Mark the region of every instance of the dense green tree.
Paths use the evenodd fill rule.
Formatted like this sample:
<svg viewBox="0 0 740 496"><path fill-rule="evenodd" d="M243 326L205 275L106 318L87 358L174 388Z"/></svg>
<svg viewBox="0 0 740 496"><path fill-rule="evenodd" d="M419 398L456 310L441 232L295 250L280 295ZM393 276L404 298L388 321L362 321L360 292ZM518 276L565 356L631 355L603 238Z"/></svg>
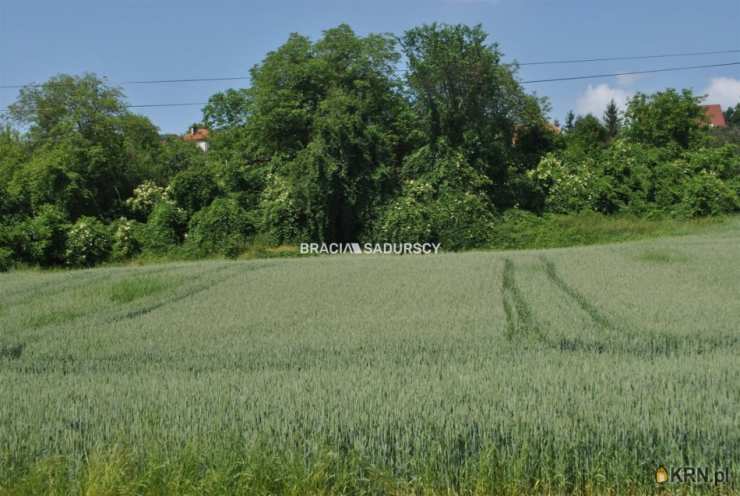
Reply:
<svg viewBox="0 0 740 496"><path fill-rule="evenodd" d="M212 131L228 129L243 126L248 122L251 96L249 89L229 89L225 91L217 93L209 98L208 102L203 109L204 124Z"/></svg>
<svg viewBox="0 0 740 496"><path fill-rule="evenodd" d="M659 147L673 145L685 148L702 144L707 136L706 116L701 104L702 97L695 97L690 90L684 90L680 93L673 89L668 90L649 95L638 93L629 101L625 115L626 125L625 131L628 138L636 142Z"/></svg>
<svg viewBox="0 0 740 496"><path fill-rule="evenodd" d="M608 136L611 138L615 138L618 134L621 128L621 117L616 102L612 99L609 103L604 113L603 120L606 127Z"/></svg>
<svg viewBox="0 0 740 496"><path fill-rule="evenodd" d="M398 165L408 149L408 136L413 119L408 105L401 95L393 71L400 55L396 52L394 39L388 36L373 35L358 37L346 24L327 31L316 43L295 35L252 70L252 108L247 125L254 152L254 160L269 161L280 179L271 179L282 188L269 187L263 199L266 205L286 205L270 194L288 194L293 212L289 215L269 215L271 232L301 232L301 237L317 240L355 240L371 216L371 209L395 188ZM292 218L293 227L274 225L274 221L284 222Z"/></svg>
<svg viewBox="0 0 740 496"><path fill-rule="evenodd" d="M221 192L214 175L211 171L205 168L190 168L175 175L172 179L167 189L167 194L168 198L174 201L176 205L184 210L190 216L201 209L209 205Z"/></svg>
<svg viewBox="0 0 740 496"><path fill-rule="evenodd" d="M485 245L494 223L494 212L486 194L491 181L470 165L460 150L448 145L444 139L433 145L426 145L408 156L403 165L403 175L405 179L401 193L381 211L371 234L373 241L394 242L439 242L447 251Z"/></svg>
<svg viewBox="0 0 740 496"><path fill-rule="evenodd" d="M153 178L158 184L165 185L172 180L173 177L186 170L202 168L206 166L207 158L205 153L197 147L194 143L185 141L176 135L168 136L161 140L161 146L158 161L153 172Z"/></svg>
<svg viewBox="0 0 740 496"><path fill-rule="evenodd" d="M492 180L491 198L502 207L513 202L505 190L509 179L509 165L527 161L526 157L533 151L538 153L540 145L547 150L547 140L520 139L535 127L542 129L546 127L541 106L543 102L525 93L516 79L513 67L502 62L502 55L497 45L488 43L486 34L480 26L446 25L436 23L412 29L406 32L402 39L403 52L409 62L407 79L412 101L421 119L427 142L433 145L443 138L449 146L462 149L470 164ZM529 159L533 167L538 161Z"/></svg>
<svg viewBox="0 0 740 496"><path fill-rule="evenodd" d="M238 256L245 248L248 236L253 234L253 225L246 210L241 207L238 202L231 198L217 198L212 204L196 213L190 221L189 228L188 244L196 249L197 254L221 254L229 256Z"/></svg>
<svg viewBox="0 0 740 496"><path fill-rule="evenodd" d="M575 114L572 110L568 111L565 121L564 131L568 132L573 130L575 123L575 118L576 118Z"/></svg>
<svg viewBox="0 0 740 496"><path fill-rule="evenodd" d="M740 127L740 102L734 107L728 107L724 113L727 125L730 127Z"/></svg>
<svg viewBox="0 0 740 496"><path fill-rule="evenodd" d="M19 199L10 195L9 184L11 179L16 173L30 158L30 154L27 146L22 137L19 133L8 126L0 128L0 216L16 213L21 209L18 203Z"/></svg>
<svg viewBox="0 0 740 496"><path fill-rule="evenodd" d="M33 152L33 159L25 166L15 171L9 187L15 192L24 194L22 201L31 208L48 203L54 203L67 211L73 221L81 215L112 218L122 210L123 203L136 185L149 175L156 159L158 144L155 127L145 118L131 115L128 111L122 92L91 73L80 76L59 75L38 86L32 85L22 88L16 102L9 106L10 119L28 129L28 146Z"/></svg>
<svg viewBox="0 0 740 496"><path fill-rule="evenodd" d="M575 121L572 130L567 134L567 138L569 145L578 149L588 152L601 147L608 141L609 135L608 129L601 123L599 119L589 113L585 116L578 116Z"/></svg>

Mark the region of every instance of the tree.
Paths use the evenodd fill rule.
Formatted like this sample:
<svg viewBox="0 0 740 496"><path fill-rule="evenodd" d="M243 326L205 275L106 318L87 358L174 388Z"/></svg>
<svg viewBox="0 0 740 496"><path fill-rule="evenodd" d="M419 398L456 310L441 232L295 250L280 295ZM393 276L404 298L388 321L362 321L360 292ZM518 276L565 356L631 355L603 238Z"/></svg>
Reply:
<svg viewBox="0 0 740 496"><path fill-rule="evenodd" d="M113 218L123 210L123 204L135 186L150 175L159 146L158 131L146 118L129 114L121 91L91 73L80 76L58 75L40 86L30 85L23 88L16 102L9 106L9 116L15 122L27 128L27 144L34 157L11 176L9 188L22 194L21 201L34 208L50 202L64 209L73 221L82 215Z"/></svg>
<svg viewBox="0 0 740 496"><path fill-rule="evenodd" d="M601 147L607 142L609 137L607 128L593 115L589 114L585 116L578 116L575 121L573 128L568 134L568 139L570 143L584 150L591 150Z"/></svg>
<svg viewBox="0 0 740 496"><path fill-rule="evenodd" d="M9 106L8 113L13 121L29 126L30 142L37 143L73 132L94 143L109 137L115 118L127 113L122 91L115 87L110 86L103 80L92 74L88 73L81 76L74 76L63 74L53 77L41 85L29 85L22 88L16 101Z"/></svg>
<svg viewBox="0 0 740 496"><path fill-rule="evenodd" d="M725 112L725 117L728 127L740 127L740 102L734 107L728 107Z"/></svg>
<svg viewBox="0 0 740 496"><path fill-rule="evenodd" d="M209 98L208 102L203 109L203 116L204 124L212 131L228 129L245 125L249 119L251 96L249 90L245 89L229 89L225 91L217 93Z"/></svg>
<svg viewBox="0 0 740 496"><path fill-rule="evenodd" d="M673 89L669 89L649 96L641 93L637 94L629 101L625 115L626 126L625 133L628 138L636 142L659 147L663 147L673 144L683 148L687 148L701 144L708 134L705 111L700 105L703 98L694 96L690 90L684 90L680 93Z"/></svg>
<svg viewBox="0 0 740 496"><path fill-rule="evenodd" d="M612 99L607 106L603 118L607 131L609 138L615 138L618 134L621 127L621 119L619 111L615 101Z"/></svg>
<svg viewBox="0 0 740 496"><path fill-rule="evenodd" d="M480 26L448 25L434 23L411 29L404 34L402 41L403 51L408 61L407 81L412 100L421 119L427 142L433 146L442 139L450 146L462 150L470 164L491 179L493 186L489 194L502 207L512 202L505 190L509 179L509 164L525 161L522 156L530 155L533 150L523 148L544 141L517 139L534 127L546 127L542 109L544 102L525 93L516 79L513 66L501 63L502 55L496 44L488 44L486 34Z"/></svg>
<svg viewBox="0 0 740 496"><path fill-rule="evenodd" d="M370 218L373 207L396 187L398 165L406 150L410 113L394 74L395 65L399 58L393 38L379 35L358 37L346 24L325 32L316 43L294 34L276 51L268 55L263 63L252 68L251 110L246 124L251 160L271 163L276 177L269 180L263 203L271 213L279 206L280 215L266 215L269 231L276 233L295 233L303 239L330 241L354 241ZM273 195L288 195L291 201L284 203ZM276 224L291 222L290 226Z"/></svg>
<svg viewBox="0 0 740 496"><path fill-rule="evenodd" d="M574 113L571 109L566 115L564 131L569 132L573 130L575 123L575 115Z"/></svg>

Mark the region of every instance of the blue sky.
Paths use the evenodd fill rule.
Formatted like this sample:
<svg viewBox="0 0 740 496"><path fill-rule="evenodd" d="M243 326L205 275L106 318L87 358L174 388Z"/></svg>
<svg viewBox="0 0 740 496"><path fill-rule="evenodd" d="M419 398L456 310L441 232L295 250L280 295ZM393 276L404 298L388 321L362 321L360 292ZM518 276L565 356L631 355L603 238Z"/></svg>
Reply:
<svg viewBox="0 0 740 496"><path fill-rule="evenodd" d="M317 38L323 30L346 21L360 34L375 32L399 33L418 24L434 22L482 24L493 40L499 43L508 60L528 61L740 49L740 2L736 0L701 2L682 0L601 1L471 0L313 0L309 1L165 0L1 0L0 11L0 86L43 81L54 74L90 71L106 76L112 81L248 75L247 70L284 41L290 32L299 32ZM740 102L740 66L628 78L546 83L526 87L551 100L552 118L562 120L568 109L599 112L612 96L621 101L634 91L652 91L666 87L691 88L700 93L711 92L710 101L726 105ZM588 64L524 67L520 71L522 80L740 61L739 54ZM125 86L130 104L200 102L235 83L196 83L179 85ZM150 117L165 132L181 132L201 117L199 107L136 110ZM13 102L18 90L0 89L0 109Z"/></svg>

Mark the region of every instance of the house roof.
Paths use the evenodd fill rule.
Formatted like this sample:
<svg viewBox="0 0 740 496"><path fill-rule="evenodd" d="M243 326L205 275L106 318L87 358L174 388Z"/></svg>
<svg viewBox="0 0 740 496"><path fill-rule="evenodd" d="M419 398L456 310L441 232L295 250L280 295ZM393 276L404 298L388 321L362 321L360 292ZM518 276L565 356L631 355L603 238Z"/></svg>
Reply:
<svg viewBox="0 0 740 496"><path fill-rule="evenodd" d="M189 133L183 136L183 140L190 142L197 142L204 141L208 140L209 136L209 130L206 128L192 128Z"/></svg>
<svg viewBox="0 0 740 496"><path fill-rule="evenodd" d="M725 127L727 126L725 118L720 105L718 104L712 104L703 106L709 121L710 125L714 127Z"/></svg>

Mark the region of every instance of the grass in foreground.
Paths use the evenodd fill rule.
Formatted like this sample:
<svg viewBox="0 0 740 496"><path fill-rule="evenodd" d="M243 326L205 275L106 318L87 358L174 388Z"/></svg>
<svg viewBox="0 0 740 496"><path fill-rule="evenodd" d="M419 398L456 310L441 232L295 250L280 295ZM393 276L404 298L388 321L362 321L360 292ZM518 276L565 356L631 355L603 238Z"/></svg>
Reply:
<svg viewBox="0 0 740 496"><path fill-rule="evenodd" d="M62 273L12 272L0 278L0 494L642 494L658 492L652 478L658 464L727 467L737 478L740 473L739 342L738 268L740 225L736 219L701 234L619 244L541 251L475 252L424 257L342 256L226 262L215 261L140 267L117 267ZM736 483L719 487L670 485L672 492L738 492ZM27 324L37 315L66 315L64 319Z"/></svg>

